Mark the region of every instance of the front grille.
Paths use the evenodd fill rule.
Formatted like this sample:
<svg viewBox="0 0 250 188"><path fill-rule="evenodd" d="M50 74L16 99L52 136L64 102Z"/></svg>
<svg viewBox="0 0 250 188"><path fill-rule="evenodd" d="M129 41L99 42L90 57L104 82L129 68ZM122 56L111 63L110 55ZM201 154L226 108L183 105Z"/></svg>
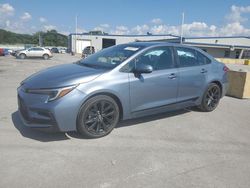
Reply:
<svg viewBox="0 0 250 188"><path fill-rule="evenodd" d="M19 110L21 113L23 117L26 121L29 121L29 118L28 109L18 94L18 102Z"/></svg>

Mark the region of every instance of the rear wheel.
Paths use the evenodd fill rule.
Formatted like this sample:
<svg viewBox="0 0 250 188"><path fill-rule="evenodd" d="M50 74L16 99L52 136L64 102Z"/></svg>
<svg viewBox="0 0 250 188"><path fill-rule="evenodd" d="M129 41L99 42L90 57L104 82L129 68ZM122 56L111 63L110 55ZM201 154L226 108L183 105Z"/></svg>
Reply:
<svg viewBox="0 0 250 188"><path fill-rule="evenodd" d="M203 96L202 102L200 106L199 107L202 111L207 112L213 111L218 105L220 100L221 95L221 91L220 87L216 84L215 83L211 83L208 87Z"/></svg>
<svg viewBox="0 0 250 188"><path fill-rule="evenodd" d="M49 55L48 54L44 54L43 57L46 61L49 57Z"/></svg>
<svg viewBox="0 0 250 188"><path fill-rule="evenodd" d="M119 108L115 100L112 98L108 96L104 95L99 95L90 99L82 106L78 115L77 128L78 132L84 136L88 138L99 138L108 135L114 128L117 124L119 120Z"/></svg>
<svg viewBox="0 0 250 188"><path fill-rule="evenodd" d="M20 60L21 59L25 59L26 57L26 55L22 53L22 54L19 55Z"/></svg>

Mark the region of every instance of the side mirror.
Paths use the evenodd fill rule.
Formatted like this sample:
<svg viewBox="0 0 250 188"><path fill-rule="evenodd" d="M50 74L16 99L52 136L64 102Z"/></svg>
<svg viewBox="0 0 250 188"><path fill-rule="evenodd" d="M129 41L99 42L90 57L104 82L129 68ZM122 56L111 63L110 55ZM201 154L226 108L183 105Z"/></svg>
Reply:
<svg viewBox="0 0 250 188"><path fill-rule="evenodd" d="M137 64L133 71L135 74L150 73L153 71L153 67L150 65L141 64Z"/></svg>

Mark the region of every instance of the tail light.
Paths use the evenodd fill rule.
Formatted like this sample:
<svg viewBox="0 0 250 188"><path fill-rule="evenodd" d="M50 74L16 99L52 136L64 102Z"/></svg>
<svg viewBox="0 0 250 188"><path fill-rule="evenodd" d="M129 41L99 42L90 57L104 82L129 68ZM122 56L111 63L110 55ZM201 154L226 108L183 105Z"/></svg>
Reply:
<svg viewBox="0 0 250 188"><path fill-rule="evenodd" d="M226 66L224 66L223 69L224 72L228 72L230 69Z"/></svg>

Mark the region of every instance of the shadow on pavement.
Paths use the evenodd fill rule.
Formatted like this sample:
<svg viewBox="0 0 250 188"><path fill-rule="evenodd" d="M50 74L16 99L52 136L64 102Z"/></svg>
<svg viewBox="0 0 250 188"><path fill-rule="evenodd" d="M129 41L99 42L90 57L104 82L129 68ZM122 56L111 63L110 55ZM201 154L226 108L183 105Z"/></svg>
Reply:
<svg viewBox="0 0 250 188"><path fill-rule="evenodd" d="M21 135L27 138L33 139L38 141L45 142L56 141L65 140L69 139L66 135L65 133L45 132L45 131L33 129L25 126L22 122L17 111L13 113L12 114L12 121L17 130L21 133Z"/></svg>
<svg viewBox="0 0 250 188"><path fill-rule="evenodd" d="M17 111L16 112L12 113L12 121L17 130L25 137L43 142L57 141L70 139L67 135L74 138L81 139L87 139L76 132L60 133L51 132L35 129L30 128L25 126L22 122ZM162 119L179 115L186 113L191 111L188 109L184 109L182 110L181 110L169 112L153 115L143 117L129 120L122 121L118 124L116 128L120 128L128 126L132 126L137 124L149 122Z"/></svg>
<svg viewBox="0 0 250 188"><path fill-rule="evenodd" d="M169 112L167 112L159 114L147 116L133 119L121 121L115 128L120 128L128 126L132 126L137 124L149 122L162 119L179 115L193 111L190 109L184 109L175 111ZM78 133L76 132L68 132L70 133L66 133L71 137L81 139L88 139L83 137Z"/></svg>
<svg viewBox="0 0 250 188"><path fill-rule="evenodd" d="M158 114L154 115L147 116L139 118L132 119L128 120L122 121L118 124L116 128L120 128L122 127L135 125L137 124L149 122L157 120L164 119L170 117L176 116L192 111L188 109L182 109L180 110L172 111Z"/></svg>

